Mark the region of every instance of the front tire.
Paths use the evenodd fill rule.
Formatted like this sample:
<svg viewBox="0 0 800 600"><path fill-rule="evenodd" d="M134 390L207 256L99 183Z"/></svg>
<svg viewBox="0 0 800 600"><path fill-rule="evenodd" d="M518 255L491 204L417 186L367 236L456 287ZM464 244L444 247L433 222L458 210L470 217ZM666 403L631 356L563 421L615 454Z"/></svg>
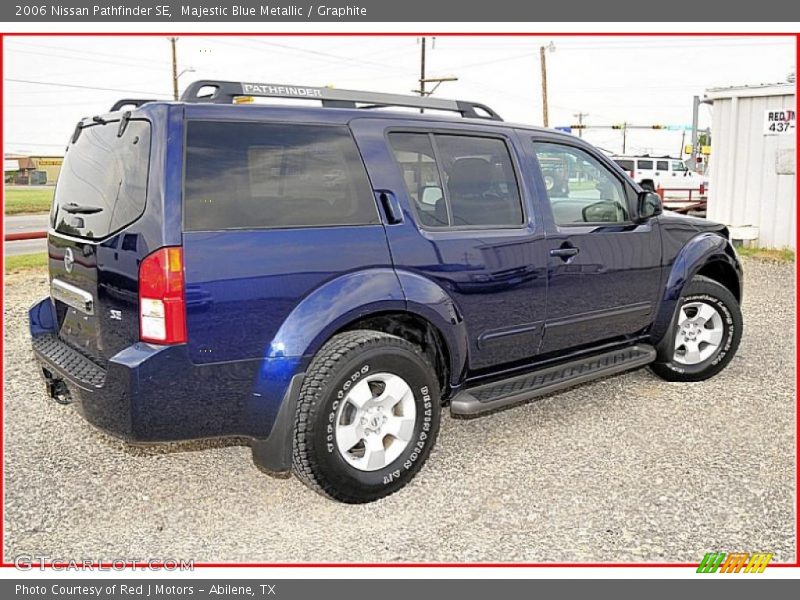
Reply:
<svg viewBox="0 0 800 600"><path fill-rule="evenodd" d="M667 334L659 345L657 361L651 365L651 370L666 381L701 381L714 376L724 369L734 356L741 340L743 322L739 304L731 292L721 284L704 276L696 276L688 285L679 302L676 315Z"/></svg>
<svg viewBox="0 0 800 600"><path fill-rule="evenodd" d="M348 503L371 502L398 491L414 477L428 458L438 434L441 407L436 376L418 347L399 337L377 331L357 330L337 335L324 345L310 364L298 400L293 449L293 471L305 484L326 497Z"/></svg>

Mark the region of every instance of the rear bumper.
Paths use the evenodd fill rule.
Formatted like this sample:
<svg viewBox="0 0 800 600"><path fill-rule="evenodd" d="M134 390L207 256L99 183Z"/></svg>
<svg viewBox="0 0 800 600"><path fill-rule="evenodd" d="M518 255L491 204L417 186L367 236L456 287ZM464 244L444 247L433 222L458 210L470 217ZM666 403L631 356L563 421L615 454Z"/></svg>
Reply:
<svg viewBox="0 0 800 600"><path fill-rule="evenodd" d="M278 413L288 393L293 376L302 371L300 360L283 358L196 365L190 360L187 345L163 346L144 343L135 343L116 354L104 366L88 359L57 337L51 300L46 298L29 309L29 320L35 356L52 395L65 388L80 412L89 422L114 436L133 443L170 441L231 436L248 437L263 441L271 438Z"/></svg>

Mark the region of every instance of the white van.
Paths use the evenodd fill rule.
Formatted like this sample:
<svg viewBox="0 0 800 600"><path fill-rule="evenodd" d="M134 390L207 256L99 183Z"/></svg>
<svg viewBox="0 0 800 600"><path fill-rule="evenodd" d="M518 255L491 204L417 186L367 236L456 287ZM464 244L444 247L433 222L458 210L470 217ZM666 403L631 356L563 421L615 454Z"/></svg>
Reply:
<svg viewBox="0 0 800 600"><path fill-rule="evenodd" d="M615 155L610 157L637 182L644 189L654 191L660 188L664 189L664 196L676 195L671 190L677 191L679 195L686 195L679 192L687 190L699 190L698 197L707 195L708 183L707 178L687 168L681 159L668 156L657 157L648 155L638 156Z"/></svg>

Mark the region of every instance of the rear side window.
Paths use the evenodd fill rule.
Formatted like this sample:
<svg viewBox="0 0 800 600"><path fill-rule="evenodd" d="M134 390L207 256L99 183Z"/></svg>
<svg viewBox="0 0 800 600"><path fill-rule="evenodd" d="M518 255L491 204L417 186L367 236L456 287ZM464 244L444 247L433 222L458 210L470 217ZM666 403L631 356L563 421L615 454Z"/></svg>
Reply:
<svg viewBox="0 0 800 600"><path fill-rule="evenodd" d="M657 170L661 171L665 171L669 170L669 162L667 161L657 161L656 166Z"/></svg>
<svg viewBox="0 0 800 600"><path fill-rule="evenodd" d="M615 160L616 164L620 166L624 171L631 172L635 170L635 169L633 160L626 160Z"/></svg>
<svg viewBox="0 0 800 600"><path fill-rule="evenodd" d="M51 216L57 232L92 239L101 239L129 225L141 216L146 205L150 150L150 122L130 119L121 136L119 120L88 125L82 128L76 141L68 145L56 188Z"/></svg>
<svg viewBox="0 0 800 600"><path fill-rule="evenodd" d="M651 160L639 160L638 163L638 169L643 170L652 170L653 168L653 161Z"/></svg>
<svg viewBox="0 0 800 600"><path fill-rule="evenodd" d="M185 176L184 221L186 230L204 231L226 229L284 228L374 224L380 221L364 165L348 129L344 127L237 122L190 121L188 125Z"/></svg>
<svg viewBox="0 0 800 600"><path fill-rule="evenodd" d="M421 225L431 227L520 227L524 219L519 190L512 161L505 141L496 138L440 134L410 133L392 133L389 138L396 159L402 171L409 195L414 203Z"/></svg>

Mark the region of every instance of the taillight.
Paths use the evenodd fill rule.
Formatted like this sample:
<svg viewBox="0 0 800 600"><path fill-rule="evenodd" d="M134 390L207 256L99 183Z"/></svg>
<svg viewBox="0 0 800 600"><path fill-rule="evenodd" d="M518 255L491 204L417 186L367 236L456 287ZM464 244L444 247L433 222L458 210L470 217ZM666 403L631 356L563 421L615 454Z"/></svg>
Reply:
<svg viewBox="0 0 800 600"><path fill-rule="evenodd" d="M705 194L706 190L706 184L703 182L701 182L699 190L699 193L701 196Z"/></svg>
<svg viewBox="0 0 800 600"><path fill-rule="evenodd" d="M186 328L185 293L182 251L182 247L165 247L149 255L142 261L139 271L139 306L140 340L160 344L178 344L187 342Z"/></svg>

